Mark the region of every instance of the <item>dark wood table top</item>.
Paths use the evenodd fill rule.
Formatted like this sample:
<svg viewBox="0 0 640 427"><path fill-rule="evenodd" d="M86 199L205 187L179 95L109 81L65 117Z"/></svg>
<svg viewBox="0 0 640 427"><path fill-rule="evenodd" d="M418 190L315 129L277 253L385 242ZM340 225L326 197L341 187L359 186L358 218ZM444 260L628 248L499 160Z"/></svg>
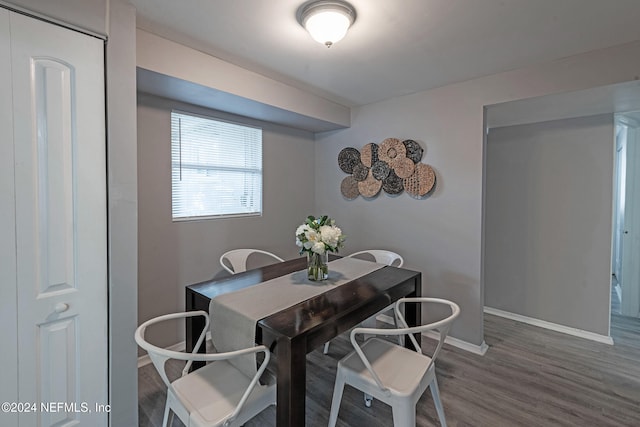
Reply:
<svg viewBox="0 0 640 427"><path fill-rule="evenodd" d="M190 285L187 288L211 299L219 295L239 290L274 278L283 276L292 272L301 270L306 268L306 257L301 257L290 260L273 264L224 277L214 279Z"/></svg>

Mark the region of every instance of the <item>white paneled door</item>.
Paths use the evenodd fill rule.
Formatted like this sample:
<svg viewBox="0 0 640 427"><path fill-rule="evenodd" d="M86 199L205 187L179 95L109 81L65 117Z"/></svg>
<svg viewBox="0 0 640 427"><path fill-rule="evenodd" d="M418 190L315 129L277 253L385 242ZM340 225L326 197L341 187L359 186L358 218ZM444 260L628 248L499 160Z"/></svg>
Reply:
<svg viewBox="0 0 640 427"><path fill-rule="evenodd" d="M2 331L4 351L13 354L2 358L2 370L11 370L13 366L3 363L17 360L15 382L18 391L14 398L17 405L34 404L32 411L18 405L17 426L106 426L108 418L107 360L108 356L107 311L107 252L105 134L103 41L98 39L18 14L0 10L0 69L2 94L11 93L11 107L0 99L0 108L12 117L12 133L2 129L0 216L3 236L0 251L9 255L7 263L15 263L14 274L2 272L2 287L15 288L13 302L2 301L2 312L15 317L14 331ZM10 425L2 422L6 414L0 413L0 425ZM10 46L10 56L6 57L6 45ZM14 242L13 255L8 245Z"/></svg>

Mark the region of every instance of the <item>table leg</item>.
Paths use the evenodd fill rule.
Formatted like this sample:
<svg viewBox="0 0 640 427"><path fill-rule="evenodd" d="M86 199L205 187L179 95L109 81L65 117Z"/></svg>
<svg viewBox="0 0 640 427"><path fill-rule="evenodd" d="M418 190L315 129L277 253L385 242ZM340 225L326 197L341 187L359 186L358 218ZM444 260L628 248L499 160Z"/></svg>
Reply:
<svg viewBox="0 0 640 427"><path fill-rule="evenodd" d="M194 317L186 318L185 333L185 346L187 352L192 352L199 336L205 325L205 319L201 316ZM185 307L186 311L194 311L202 309L197 303L195 294L191 291L188 288L186 292ZM191 371L199 368L205 365L205 362L192 362ZM206 353L206 343L203 343L198 350L199 353ZM208 308L204 310L208 312Z"/></svg>
<svg viewBox="0 0 640 427"><path fill-rule="evenodd" d="M416 326L420 324L421 320L421 304L415 303L405 304L405 319L407 322L408 326ZM415 280L415 291L411 294L407 297L417 297L421 296L421 276L418 276ZM411 343L411 340L407 339L405 341L405 347L409 348L413 350L414 349ZM418 333L413 335L420 346L421 344L421 334Z"/></svg>
<svg viewBox="0 0 640 427"><path fill-rule="evenodd" d="M278 338L276 347L277 367L277 392L276 423L278 427L300 427L305 425L306 376L306 350L303 339L293 340L285 337Z"/></svg>

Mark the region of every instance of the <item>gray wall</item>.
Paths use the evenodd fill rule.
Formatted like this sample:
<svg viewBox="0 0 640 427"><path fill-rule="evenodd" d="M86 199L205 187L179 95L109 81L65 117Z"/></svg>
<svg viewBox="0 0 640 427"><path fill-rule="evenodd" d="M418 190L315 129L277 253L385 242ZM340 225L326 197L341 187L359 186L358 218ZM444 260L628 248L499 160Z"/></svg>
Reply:
<svg viewBox="0 0 640 427"><path fill-rule="evenodd" d="M314 214L314 141L311 133L211 111L139 93L138 105L139 282L138 297L138 319L140 323L154 316L184 310L184 286L213 278L223 271L219 264L219 257L227 250L246 247L260 248L274 253L286 259L299 256L295 242L295 229L310 214ZM173 107L184 110L263 127L263 215L258 217L232 218L172 223L171 215L170 138L170 112ZM172 345L184 339L182 328L177 326L155 334L151 329L149 338L162 345Z"/></svg>
<svg viewBox="0 0 640 427"><path fill-rule="evenodd" d="M485 305L505 311L605 335L609 335L610 271L611 249L614 136L613 114L491 129L487 141L485 233Z"/></svg>

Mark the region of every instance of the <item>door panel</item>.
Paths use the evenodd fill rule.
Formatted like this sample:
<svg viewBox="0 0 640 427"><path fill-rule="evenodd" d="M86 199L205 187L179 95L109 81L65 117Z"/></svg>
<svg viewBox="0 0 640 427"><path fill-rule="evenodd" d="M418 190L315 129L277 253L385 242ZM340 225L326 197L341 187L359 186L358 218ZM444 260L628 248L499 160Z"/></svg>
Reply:
<svg viewBox="0 0 640 427"><path fill-rule="evenodd" d="M64 410L20 414L20 425L67 426L79 425L106 426L107 414L83 409L107 403L107 354L106 183L103 60L103 41L17 14L10 13L10 21L13 73L14 112L15 189L19 366L18 372L19 402L62 402L68 405Z"/></svg>
<svg viewBox="0 0 640 427"><path fill-rule="evenodd" d="M72 157L74 141L72 137L73 125L71 121L73 107L71 95L72 69L66 64L46 59L33 58L32 63L32 73L33 103L36 109L35 123L39 136L36 150L37 166L35 179L38 190L38 216L36 225L39 229L37 247L43 249L38 252L39 259L36 265L41 268L38 274L39 289L37 298L44 298L55 292L75 290L74 268L75 264L75 239L77 234L74 226L76 218L73 209L74 186L73 181L74 166Z"/></svg>
<svg viewBox="0 0 640 427"><path fill-rule="evenodd" d="M0 340L3 344L3 348L0 352L0 367L0 402L17 402L18 381L17 371L14 367L18 364L17 358L16 287L15 218L13 127L10 46L9 19L9 12L0 8L0 312L2 316L2 326L0 330ZM2 425L17 425L17 414L1 413L0 418Z"/></svg>
<svg viewBox="0 0 640 427"><path fill-rule="evenodd" d="M75 418L75 411L82 410L82 398L78 398L78 391L76 385L79 380L76 357L76 348L77 331L76 324L77 316L63 318L59 320L46 322L38 327L38 345L42 350L37 352L40 359L36 361L38 367L42 370L43 374L40 379L42 382L39 388L41 402L70 402L75 404L69 410L41 411L41 425L47 426L60 425L71 426L77 424Z"/></svg>

